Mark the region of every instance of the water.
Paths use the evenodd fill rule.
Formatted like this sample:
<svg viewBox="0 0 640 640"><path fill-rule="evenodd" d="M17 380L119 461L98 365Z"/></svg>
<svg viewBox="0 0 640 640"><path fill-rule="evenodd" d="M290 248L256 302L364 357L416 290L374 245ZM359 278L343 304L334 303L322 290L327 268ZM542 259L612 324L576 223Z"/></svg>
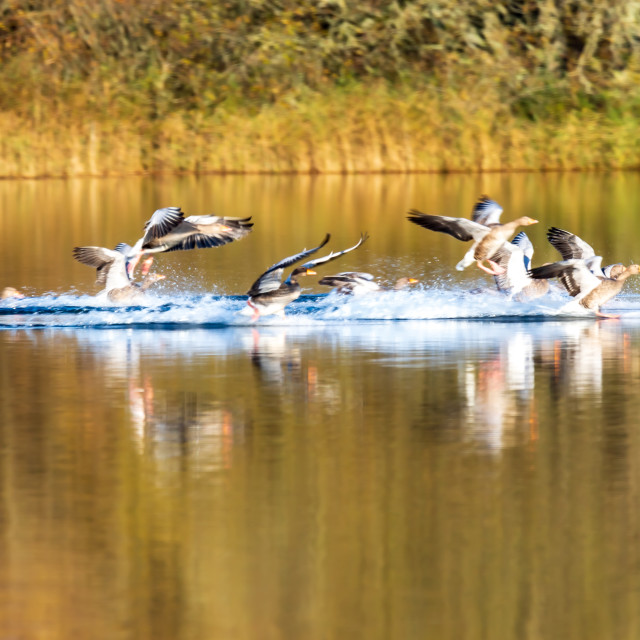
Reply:
<svg viewBox="0 0 640 640"><path fill-rule="evenodd" d="M563 312L566 297L558 293L526 304L468 290L492 284L481 273L451 271L466 246L409 225L402 216L409 207L465 215L477 194L486 190L510 211L538 217L542 224L527 229L536 245L535 265L555 257L543 236L551 223L580 233L613 261L633 258L633 222L640 181L633 173L607 176L564 176L251 178L0 183L1 281L27 290L26 300L0 302L0 629L6 638L533 638L638 637L640 628L638 421L640 369L640 297L634 280L606 309L623 315L617 322ZM256 231L244 241L219 249L161 255L155 267L168 275L146 306L118 307L92 295L94 272L71 259L72 246L136 240L148 213L165 204L181 204L188 213L254 214ZM365 229L372 234L367 246L327 270L366 269L389 281L408 273L422 280L414 290L374 298L342 299L305 280L308 288L286 317L251 323L242 294L265 267L332 232L331 248L349 247Z"/></svg>

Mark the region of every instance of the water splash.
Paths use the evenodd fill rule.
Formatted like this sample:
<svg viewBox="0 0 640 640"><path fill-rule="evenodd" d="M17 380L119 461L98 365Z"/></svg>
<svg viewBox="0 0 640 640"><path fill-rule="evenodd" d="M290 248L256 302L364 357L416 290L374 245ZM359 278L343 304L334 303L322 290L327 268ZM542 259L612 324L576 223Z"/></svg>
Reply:
<svg viewBox="0 0 640 640"><path fill-rule="evenodd" d="M444 288L436 287L350 297L337 294L304 295L287 307L287 315L284 319L273 316L261 318L258 325L283 325L287 326L363 322L458 319L537 320L580 317L594 317L592 313L572 304L568 295L555 292L536 300L525 302L514 300L490 290L473 293L461 288ZM150 296L146 305L124 306L110 303L104 296L65 294L0 301L0 328L67 327L134 327L157 328L253 326L245 296L183 294L172 296ZM622 314L624 319L640 318L640 296L636 294L619 295L606 309Z"/></svg>

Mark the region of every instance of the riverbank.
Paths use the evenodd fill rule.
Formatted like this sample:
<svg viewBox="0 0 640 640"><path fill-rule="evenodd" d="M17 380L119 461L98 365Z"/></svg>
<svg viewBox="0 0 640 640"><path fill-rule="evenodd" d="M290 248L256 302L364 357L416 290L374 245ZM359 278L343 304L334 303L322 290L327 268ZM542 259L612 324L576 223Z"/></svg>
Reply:
<svg viewBox="0 0 640 640"><path fill-rule="evenodd" d="M517 117L498 102L498 96L487 94L472 96L442 92L431 87L397 89L382 84L313 95L303 102L268 105L253 113L242 108L220 109L208 116L190 112L177 112L153 121L114 121L85 114L48 114L43 109L35 120L8 113L0 114L0 178L37 177L106 176L157 173L343 173L372 172L453 172L633 169L640 167L640 132L634 117L613 117L587 110L567 112L559 118L535 121Z"/></svg>

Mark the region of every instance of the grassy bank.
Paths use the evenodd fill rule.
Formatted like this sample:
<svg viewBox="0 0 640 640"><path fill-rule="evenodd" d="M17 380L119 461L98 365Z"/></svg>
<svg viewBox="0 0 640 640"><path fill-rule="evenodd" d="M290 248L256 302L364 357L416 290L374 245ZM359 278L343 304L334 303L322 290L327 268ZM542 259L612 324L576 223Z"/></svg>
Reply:
<svg viewBox="0 0 640 640"><path fill-rule="evenodd" d="M193 0L136 3L125 0L43 0L32 4L8 0L0 7L0 177L129 174L147 172L357 172L542 170L640 167L640 142L636 124L640 113L640 9L631 3L552 2L426 1L348 3L238 0L224 4Z"/></svg>
<svg viewBox="0 0 640 640"><path fill-rule="evenodd" d="M238 110L200 117L188 112L172 114L154 122L99 120L86 113L82 119L44 121L34 126L12 113L0 115L0 176L13 177L132 174L146 172L371 172L545 170L562 170L640 167L640 130L634 117L611 118L591 111L572 111L560 120L532 122L507 113L497 114L493 105L479 105L454 95L438 95L434 90L390 90L385 87L358 86L351 90L316 96L293 108L282 105L266 106L256 114Z"/></svg>

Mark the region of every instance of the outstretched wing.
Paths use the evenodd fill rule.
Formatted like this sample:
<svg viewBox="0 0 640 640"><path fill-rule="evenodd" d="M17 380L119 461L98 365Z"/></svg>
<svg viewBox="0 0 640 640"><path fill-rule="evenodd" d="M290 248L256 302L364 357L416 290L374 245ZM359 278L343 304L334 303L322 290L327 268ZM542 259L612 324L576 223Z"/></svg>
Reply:
<svg viewBox="0 0 640 640"><path fill-rule="evenodd" d="M129 244L122 242L118 244L117 244L114 250L123 254L125 257L130 255L133 250L133 249Z"/></svg>
<svg viewBox="0 0 640 640"><path fill-rule="evenodd" d="M153 213L150 219L146 222L144 227L145 231L142 241L142 246L149 244L152 240L156 240L164 237L184 220L184 214L179 207L166 207L157 210Z"/></svg>
<svg viewBox="0 0 640 640"><path fill-rule="evenodd" d="M525 263L527 259L523 252L521 247L513 243L505 242L493 256L492 260L505 269L504 273L495 276L496 284L499 290L509 292L514 294L519 292L531 283Z"/></svg>
<svg viewBox="0 0 640 640"><path fill-rule="evenodd" d="M340 272L340 273L333 275L323 277L319 282L319 284L322 284L322 280L330 279L334 279L339 282L346 282L353 281L357 279L369 281L373 281L374 277L372 274L364 272Z"/></svg>
<svg viewBox="0 0 640 640"><path fill-rule="evenodd" d="M332 252L328 255L308 262L302 265L303 268L311 269L319 265L333 261L361 246L369 237L367 233L361 234L360 240L353 246L342 251L338 252Z"/></svg>
<svg viewBox="0 0 640 640"><path fill-rule="evenodd" d="M489 231L488 227L473 221L462 218L456 218L444 216L431 215L423 213L414 209L409 211L407 219L411 222L427 229L448 234L462 241L478 240L484 237Z"/></svg>
<svg viewBox="0 0 640 640"><path fill-rule="evenodd" d="M534 247L527 235L524 231L521 231L512 239L511 244L518 246L522 250L524 258L524 264L527 269L529 268L531 263L534 252Z"/></svg>
<svg viewBox="0 0 640 640"><path fill-rule="evenodd" d="M596 255L594 249L587 243L579 237L571 232L554 227L550 227L547 232L547 238L550 243L561 255L563 260L578 259L587 259L592 258Z"/></svg>
<svg viewBox="0 0 640 640"><path fill-rule="evenodd" d="M336 274L322 277L317 284L335 288L344 293L353 293L361 291L375 291L380 290L380 286L376 283L372 274L361 272L344 272Z"/></svg>
<svg viewBox="0 0 640 640"><path fill-rule="evenodd" d="M330 234L326 234L325 238L317 247L307 250L286 258L273 265L258 278L253 284L248 293L249 296L270 292L278 289L281 283L282 276L284 269L302 260L311 255L326 245L330 238Z"/></svg>
<svg viewBox="0 0 640 640"><path fill-rule="evenodd" d="M187 250L198 248L208 248L221 246L243 238L251 232L253 224L250 217L244 218L221 217L212 215L203 215L201 216L189 216L169 231L166 235L151 242L142 248L162 248L166 251Z"/></svg>
<svg viewBox="0 0 640 640"><path fill-rule="evenodd" d="M602 280L593 274L583 260L575 259L571 259L537 267L528 271L530 277L537 279L543 279L558 278L569 294L573 297L580 295L586 295L600 284Z"/></svg>
<svg viewBox="0 0 640 640"><path fill-rule="evenodd" d="M485 195L482 195L474 206L471 216L471 220L482 225L489 226L500 224L500 219L503 209L499 204Z"/></svg>
<svg viewBox="0 0 640 640"><path fill-rule="evenodd" d="M102 286L106 284L109 273L112 269L116 269L118 273L118 277L124 277L128 282L128 276L126 272L125 257L120 251L116 251L101 247L91 246L86 247L74 247L73 252L74 258L83 264L96 268L96 284Z"/></svg>

